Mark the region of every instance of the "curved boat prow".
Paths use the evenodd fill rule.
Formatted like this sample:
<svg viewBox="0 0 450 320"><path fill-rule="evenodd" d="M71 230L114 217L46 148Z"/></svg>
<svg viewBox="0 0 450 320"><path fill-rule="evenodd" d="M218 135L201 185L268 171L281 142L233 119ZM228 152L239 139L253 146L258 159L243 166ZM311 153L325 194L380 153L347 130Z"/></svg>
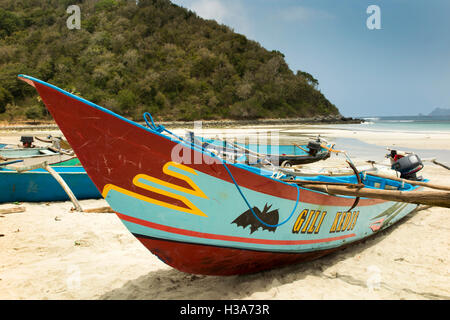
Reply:
<svg viewBox="0 0 450 320"><path fill-rule="evenodd" d="M374 199L362 198L354 208L354 197L332 195L300 187L258 173L256 169L217 161L212 154L182 143L178 140L163 134L156 128L147 128L95 104L33 77L20 75L20 79L35 87L39 94L88 174L105 199L132 234L153 253L166 263L181 271L198 274L225 275L250 273L316 258L363 239L399 220L414 209L417 205ZM381 188L402 188L400 182L371 178ZM324 182L339 178L316 177Z"/></svg>
<svg viewBox="0 0 450 320"><path fill-rule="evenodd" d="M124 154L132 154L137 152L139 142L139 138L131 138L127 133L130 129L130 125L140 131L150 131L144 127L91 102L43 81L27 75L19 75L18 78L35 87L50 113L77 155L81 163L100 191L108 184L111 176L123 176L129 166L123 166L128 162L142 161L144 159L129 159L125 156L121 159L117 159L117 155ZM119 161L120 165L116 166L109 163ZM110 155L115 159L111 160Z"/></svg>

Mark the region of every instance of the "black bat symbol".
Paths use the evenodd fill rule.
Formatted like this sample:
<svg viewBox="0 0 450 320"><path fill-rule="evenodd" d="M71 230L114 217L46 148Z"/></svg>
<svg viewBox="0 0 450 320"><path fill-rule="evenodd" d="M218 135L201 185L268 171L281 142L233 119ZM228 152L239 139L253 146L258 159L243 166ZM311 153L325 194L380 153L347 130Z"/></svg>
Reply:
<svg viewBox="0 0 450 320"><path fill-rule="evenodd" d="M250 224L250 234L251 234L261 228L264 230L275 232L277 227L271 227L266 225L277 225L279 220L279 216L278 209L269 211L272 205L268 206L268 204L266 204L262 212L257 207L253 207L253 210L260 220L266 224L261 223L253 214L250 209L246 211L239 216L231 223L237 223L237 226L241 226L245 229Z"/></svg>

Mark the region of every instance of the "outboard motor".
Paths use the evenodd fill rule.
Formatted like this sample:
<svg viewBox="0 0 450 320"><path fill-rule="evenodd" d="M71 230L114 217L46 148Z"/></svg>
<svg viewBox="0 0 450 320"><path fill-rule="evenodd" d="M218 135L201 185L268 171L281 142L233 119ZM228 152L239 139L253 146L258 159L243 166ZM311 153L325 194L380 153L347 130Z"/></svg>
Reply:
<svg viewBox="0 0 450 320"><path fill-rule="evenodd" d="M35 147L33 145L34 140L33 136L21 136L21 140L23 148L31 148Z"/></svg>
<svg viewBox="0 0 450 320"><path fill-rule="evenodd" d="M400 179L401 178L415 181L423 179L420 176L418 179L416 173L424 168L423 164L419 157L415 154L410 154L403 157L399 158L392 164L391 168L401 173Z"/></svg>
<svg viewBox="0 0 450 320"><path fill-rule="evenodd" d="M310 141L307 146L309 150L309 154L312 156L316 156L316 155L321 149L322 148L320 142L314 141Z"/></svg>

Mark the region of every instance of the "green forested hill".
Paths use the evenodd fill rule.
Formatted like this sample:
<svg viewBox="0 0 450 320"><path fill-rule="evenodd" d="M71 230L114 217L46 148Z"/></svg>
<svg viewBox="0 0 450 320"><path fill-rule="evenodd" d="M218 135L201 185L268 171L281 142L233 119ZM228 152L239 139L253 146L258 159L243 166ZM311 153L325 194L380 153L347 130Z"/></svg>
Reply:
<svg viewBox="0 0 450 320"><path fill-rule="evenodd" d="M164 120L285 118L324 115L339 115L338 109L317 90L318 81L308 73L290 70L281 52L265 50L257 43L214 21L201 19L194 13L171 3L167 0L140 0L137 6L135 0L0 0L0 118L11 120L20 116L29 118L48 117L33 88L17 80L17 74L24 73L44 80L130 118L142 120L142 113L147 111ZM66 12L68 6L75 4L81 8L81 29L68 30L66 22L71 14Z"/></svg>

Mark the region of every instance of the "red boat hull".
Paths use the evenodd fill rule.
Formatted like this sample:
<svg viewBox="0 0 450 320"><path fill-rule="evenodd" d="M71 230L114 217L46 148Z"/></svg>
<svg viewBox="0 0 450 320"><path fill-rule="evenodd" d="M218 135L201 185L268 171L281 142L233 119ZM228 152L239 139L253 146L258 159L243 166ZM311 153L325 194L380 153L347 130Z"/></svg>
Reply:
<svg viewBox="0 0 450 320"><path fill-rule="evenodd" d="M186 273L206 275L228 276L235 275L254 273L302 262L313 260L338 250L342 248L336 248L325 250L303 253L277 253L229 248L169 241L159 239L149 238L134 234L134 235L144 246L164 262L174 268Z"/></svg>

